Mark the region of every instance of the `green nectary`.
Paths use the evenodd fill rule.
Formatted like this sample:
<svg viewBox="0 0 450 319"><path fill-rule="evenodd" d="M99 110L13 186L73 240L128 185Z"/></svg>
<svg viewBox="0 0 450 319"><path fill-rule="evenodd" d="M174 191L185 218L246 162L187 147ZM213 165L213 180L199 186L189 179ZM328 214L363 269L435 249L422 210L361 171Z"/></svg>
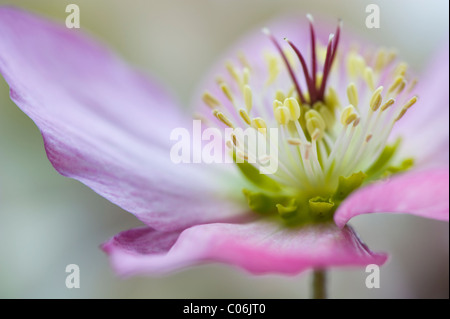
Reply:
<svg viewBox="0 0 450 319"><path fill-rule="evenodd" d="M284 186L270 178L270 175L263 175L252 165L246 162L236 164L242 173L254 186L252 189L243 189L243 193L251 210L260 214L280 218L287 225L293 225L328 222L332 220L334 213L342 202L353 192L362 186L380 178L384 178L407 170L413 166L413 159L406 159L398 165L392 165L392 160L398 149L401 141L397 140L393 145L387 145L370 167L364 172L360 171L347 176L340 176L336 186L332 192L325 188L321 189L313 189L309 192L300 192L290 187Z"/></svg>

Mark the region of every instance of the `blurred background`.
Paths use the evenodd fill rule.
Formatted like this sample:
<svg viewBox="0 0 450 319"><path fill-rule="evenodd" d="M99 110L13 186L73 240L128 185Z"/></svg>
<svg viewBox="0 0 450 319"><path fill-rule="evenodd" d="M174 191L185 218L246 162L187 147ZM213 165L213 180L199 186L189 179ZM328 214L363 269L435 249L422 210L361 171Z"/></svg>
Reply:
<svg viewBox="0 0 450 319"><path fill-rule="evenodd" d="M228 266L212 264L185 270L172 275L158 278L140 277L124 280L116 278L109 267L107 257L97 246L117 233L140 224L133 216L120 209L78 182L58 175L46 158L41 136L34 123L10 101L6 83L0 78L0 297L7 298L309 298L309 273L291 277L267 275L255 277ZM449 18L447 1L403 0L387 1L335 0L276 0L132 0L84 0L0 0L0 5L12 4L65 23L66 5L72 3L79 5L81 13L81 28L104 42L131 64L149 74L153 74L169 87L184 105L189 105L197 84L217 57L244 33L284 13L298 12L302 19L305 13L344 18L346 28L355 29L374 43L398 49L403 59L420 72L434 52L448 39ZM381 269L381 288L366 289L364 269L334 269L330 272L329 295L333 298L448 298L449 272L449 224L410 216L374 215L356 217L351 223L372 250L390 252L391 258ZM365 28L366 6L371 3L378 4L381 10L381 29ZM66 264L80 265L81 285L80 289L66 289Z"/></svg>

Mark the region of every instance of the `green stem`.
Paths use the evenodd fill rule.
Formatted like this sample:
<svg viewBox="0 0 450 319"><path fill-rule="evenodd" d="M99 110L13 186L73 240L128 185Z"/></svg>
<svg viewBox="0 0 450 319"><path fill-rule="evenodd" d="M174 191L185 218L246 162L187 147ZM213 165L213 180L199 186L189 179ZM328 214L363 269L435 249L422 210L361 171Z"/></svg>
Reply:
<svg viewBox="0 0 450 319"><path fill-rule="evenodd" d="M326 271L322 269L315 269L313 273L313 299L326 299Z"/></svg>

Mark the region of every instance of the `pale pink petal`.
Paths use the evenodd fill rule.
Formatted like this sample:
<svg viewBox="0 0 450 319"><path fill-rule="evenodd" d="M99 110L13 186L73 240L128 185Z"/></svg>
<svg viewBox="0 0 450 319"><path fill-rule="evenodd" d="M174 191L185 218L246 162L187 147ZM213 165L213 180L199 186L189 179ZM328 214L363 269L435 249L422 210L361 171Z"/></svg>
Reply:
<svg viewBox="0 0 450 319"><path fill-rule="evenodd" d="M334 220L339 227L343 227L351 218L362 214L383 212L388 213L406 213L418 216L445 221L449 221L449 172L448 167L437 169L406 173L402 175L396 176L386 181L381 181L365 187L355 192L341 204L334 216Z"/></svg>
<svg viewBox="0 0 450 319"><path fill-rule="evenodd" d="M396 139L400 135L402 138L401 153L409 156L414 155L417 164L424 166L437 166L449 163L449 52L448 41L431 59L422 76L419 76L418 83L414 92L419 98L418 102L411 108L399 122L397 122L392 135L392 140Z"/></svg>
<svg viewBox="0 0 450 319"><path fill-rule="evenodd" d="M170 131L176 127L192 127L192 123L180 113L176 104L155 81L149 81L128 67L104 48L85 36L78 29L68 29L19 10L2 7L0 11L0 70L11 88L11 98L36 124L42 133L47 154L54 167L63 175L79 180L107 199L131 212L148 225L158 229L178 229L199 223L226 220L246 209L245 205L233 203L221 186L226 184L220 177L203 165L175 165L170 158Z"/></svg>
<svg viewBox="0 0 450 319"><path fill-rule="evenodd" d="M210 224L195 226L187 229L180 233L174 232L160 232L147 228L133 229L119 234L106 243L101 247L109 256L114 270L121 276L130 276L140 274L162 274L178 270L186 267L208 262L221 262L242 268L253 274L275 273L293 275L312 268L327 268L335 266L361 266L369 264L383 264L388 256L371 252L360 240L352 229L347 226L341 230L333 224L311 225L298 228L286 228L277 222L260 220L241 224Z"/></svg>

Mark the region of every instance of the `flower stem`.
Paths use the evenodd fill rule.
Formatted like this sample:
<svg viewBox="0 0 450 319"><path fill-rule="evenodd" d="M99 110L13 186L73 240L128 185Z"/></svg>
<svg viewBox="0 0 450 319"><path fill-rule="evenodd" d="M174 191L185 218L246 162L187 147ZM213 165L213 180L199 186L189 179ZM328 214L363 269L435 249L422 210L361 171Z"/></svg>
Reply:
<svg viewBox="0 0 450 319"><path fill-rule="evenodd" d="M326 299L326 271L322 269L315 269L313 273L313 299Z"/></svg>

